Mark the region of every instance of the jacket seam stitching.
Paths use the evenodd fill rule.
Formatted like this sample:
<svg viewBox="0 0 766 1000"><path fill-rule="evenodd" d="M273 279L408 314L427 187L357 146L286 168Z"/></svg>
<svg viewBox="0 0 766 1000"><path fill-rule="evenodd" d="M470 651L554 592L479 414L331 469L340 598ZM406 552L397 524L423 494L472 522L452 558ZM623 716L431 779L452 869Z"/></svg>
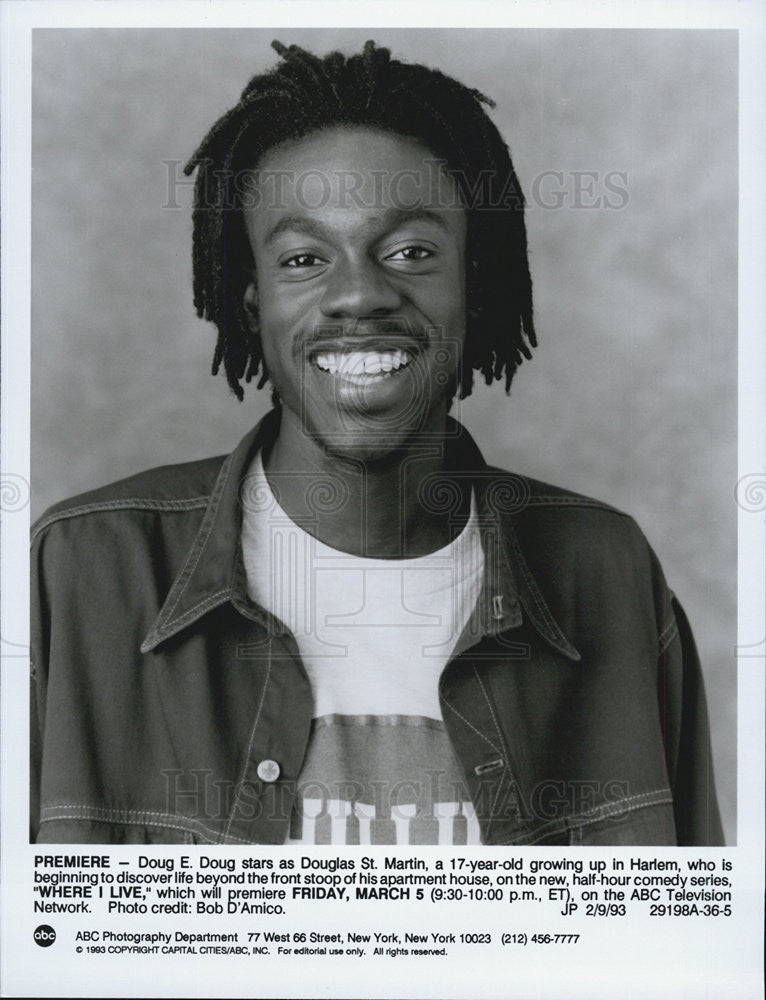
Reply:
<svg viewBox="0 0 766 1000"><path fill-rule="evenodd" d="M560 497L544 495L530 496L523 506L566 506L596 509L615 514L623 518L628 518L632 516L624 512L607 504L602 503L596 500L587 500L583 501L572 497Z"/></svg>
<svg viewBox="0 0 766 1000"><path fill-rule="evenodd" d="M187 611L181 616L170 622L157 631L158 641L163 638L167 638L174 631L180 630L188 621L198 616L203 612L214 606L218 603L220 597L227 595L229 592L228 588L224 588L209 596Z"/></svg>
<svg viewBox="0 0 766 1000"><path fill-rule="evenodd" d="M524 583L534 605L532 610L526 607L526 602L522 597L522 602L538 632L548 633L543 637L549 642L560 652L571 658L573 651L579 661L579 654L562 631L557 622L548 608L543 595L539 592L534 575L528 567L514 530L512 527L503 540L503 544L506 548L506 555L511 558L514 565L520 569ZM538 611L541 621L542 629L535 620L534 609Z"/></svg>
<svg viewBox="0 0 766 1000"><path fill-rule="evenodd" d="M208 543L214 520L214 513L210 513L209 521L207 525L203 522L205 533L204 538L199 545L195 554L193 547L177 581L182 581L172 605L168 610L165 617L167 622L170 621L189 580L196 568ZM226 463L226 471L224 476L219 476L219 480L210 498L208 505L208 512L214 511L216 505L228 482L232 464L230 457ZM192 555L196 556L192 563Z"/></svg>
<svg viewBox="0 0 766 1000"><path fill-rule="evenodd" d="M671 618L662 631L658 639L659 647L659 656L664 652L675 638L678 633L678 628L675 617Z"/></svg>
<svg viewBox="0 0 766 1000"><path fill-rule="evenodd" d="M72 518L90 513L121 510L176 511L182 511L205 508L209 501L209 497L202 496L187 499L165 500L155 500L147 498L129 498L122 500L105 501L82 505L50 515L39 522L32 532L31 537L32 542L46 528L59 521Z"/></svg>
<svg viewBox="0 0 766 1000"><path fill-rule="evenodd" d="M613 815L625 811L631 811L644 805L656 804L654 800L664 796L667 801L672 801L672 794L669 788L665 788L636 794L619 800L614 803L607 803L593 808L583 813L578 813L570 818L570 822L576 819L584 819L588 822L597 821L602 815ZM626 810L621 808L628 803L636 803Z"/></svg>
<svg viewBox="0 0 766 1000"><path fill-rule="evenodd" d="M475 665L473 665L473 671L488 707L490 712L495 729L501 748L504 746L503 736L499 727L495 712L483 682ZM494 810L499 797L503 782L500 780L490 807L490 823L493 823ZM503 773L509 770L506 754L501 751L503 759Z"/></svg>
<svg viewBox="0 0 766 1000"><path fill-rule="evenodd" d="M630 796L612 804L605 804L582 813L556 820L534 829L532 839L523 834L511 839L507 843L533 843L548 835L587 826L613 816L631 813L654 805L673 804L671 789L665 788ZM626 803L634 803L626 808Z"/></svg>
<svg viewBox="0 0 766 1000"><path fill-rule="evenodd" d="M448 701L444 699L446 706L455 714L474 732L492 748L495 752L500 754L504 757L502 749L496 746L486 735L482 733L467 719Z"/></svg>
<svg viewBox="0 0 766 1000"><path fill-rule="evenodd" d="M549 503L553 505L565 505L591 507L603 510L630 519L631 515L610 504L593 497L586 496L575 493L570 493L562 487L561 493L549 494L543 492L530 494L525 501L525 505L540 505L544 503ZM528 483L533 482L530 478L490 464L485 463L485 469L494 475L494 479L505 479L509 478L513 480L521 479ZM550 488L551 484L538 482L538 485L544 489Z"/></svg>
<svg viewBox="0 0 766 1000"><path fill-rule="evenodd" d="M547 609L538 596L535 583L533 578L531 572L526 565L526 561L521 558L517 558L516 562L520 569L528 590L532 597L535 607L545 624L554 632L559 632L558 627Z"/></svg>
<svg viewBox="0 0 766 1000"><path fill-rule="evenodd" d="M78 820L89 819L99 822L111 822L123 825L137 825L142 824L147 826L188 830L199 833L203 832L210 835L211 843L215 842L218 835L212 830L197 821L185 822L183 817L158 811L146 810L116 810L82 804L60 804L60 805L44 807L41 811L41 824L66 819ZM246 840L233 836L229 839L238 840L243 843L250 843ZM167 822L167 820L175 820L178 822ZM160 817L155 819L150 817Z"/></svg>
<svg viewBox="0 0 766 1000"><path fill-rule="evenodd" d="M222 836L222 839L229 837L229 831L237 809L239 800L241 796L248 765L251 758L251 751L263 706L270 677L272 666L271 647L269 653L269 661L261 695L250 736L241 775L238 783L237 790L227 823Z"/></svg>

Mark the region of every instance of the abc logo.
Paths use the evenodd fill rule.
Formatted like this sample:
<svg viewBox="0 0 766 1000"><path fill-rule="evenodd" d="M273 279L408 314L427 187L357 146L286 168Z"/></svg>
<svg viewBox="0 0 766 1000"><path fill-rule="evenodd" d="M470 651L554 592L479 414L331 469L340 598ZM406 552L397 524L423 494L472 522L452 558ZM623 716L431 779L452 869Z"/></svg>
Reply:
<svg viewBox="0 0 766 1000"><path fill-rule="evenodd" d="M41 947L48 947L54 943L56 939L56 932L50 925L39 925L35 930L33 935L36 943Z"/></svg>

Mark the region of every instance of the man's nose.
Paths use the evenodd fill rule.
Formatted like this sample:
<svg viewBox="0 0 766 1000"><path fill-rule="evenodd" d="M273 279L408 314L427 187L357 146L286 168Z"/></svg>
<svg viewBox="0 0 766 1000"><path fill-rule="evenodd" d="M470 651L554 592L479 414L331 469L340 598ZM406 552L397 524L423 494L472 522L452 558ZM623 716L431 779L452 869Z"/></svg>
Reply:
<svg viewBox="0 0 766 1000"><path fill-rule="evenodd" d="M336 261L327 277L325 289L320 304L321 312L329 318L337 318L345 316L359 316L395 312L400 308L402 299L398 290L377 262L368 258L361 258L357 260L346 260Z"/></svg>

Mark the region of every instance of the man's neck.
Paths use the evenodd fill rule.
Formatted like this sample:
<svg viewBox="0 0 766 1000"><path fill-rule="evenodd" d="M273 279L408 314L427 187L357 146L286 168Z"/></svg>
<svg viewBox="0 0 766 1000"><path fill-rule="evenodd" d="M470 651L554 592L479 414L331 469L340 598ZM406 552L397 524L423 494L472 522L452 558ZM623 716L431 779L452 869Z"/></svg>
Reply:
<svg viewBox="0 0 766 1000"><path fill-rule="evenodd" d="M470 489L463 480L455 480L447 487L446 416L442 425L442 434L430 432L425 441L422 434L383 458L365 458L341 456L315 440L283 413L279 434L269 453L264 455L264 467L268 481L286 514L326 545L349 554L382 559L413 558L433 552L449 544L464 526L470 510Z"/></svg>

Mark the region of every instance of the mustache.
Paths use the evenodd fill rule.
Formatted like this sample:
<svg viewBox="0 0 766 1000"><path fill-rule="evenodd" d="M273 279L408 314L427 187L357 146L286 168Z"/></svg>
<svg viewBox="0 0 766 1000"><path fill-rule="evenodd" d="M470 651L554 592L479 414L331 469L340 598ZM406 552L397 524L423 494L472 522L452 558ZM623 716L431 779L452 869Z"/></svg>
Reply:
<svg viewBox="0 0 766 1000"><path fill-rule="evenodd" d="M426 329L413 326L405 316L393 316L379 317L357 317L349 322L340 321L315 324L312 328L300 330L294 340L293 355L296 360L304 359L320 350L333 351L376 347L394 349L398 348L416 351L428 341Z"/></svg>

